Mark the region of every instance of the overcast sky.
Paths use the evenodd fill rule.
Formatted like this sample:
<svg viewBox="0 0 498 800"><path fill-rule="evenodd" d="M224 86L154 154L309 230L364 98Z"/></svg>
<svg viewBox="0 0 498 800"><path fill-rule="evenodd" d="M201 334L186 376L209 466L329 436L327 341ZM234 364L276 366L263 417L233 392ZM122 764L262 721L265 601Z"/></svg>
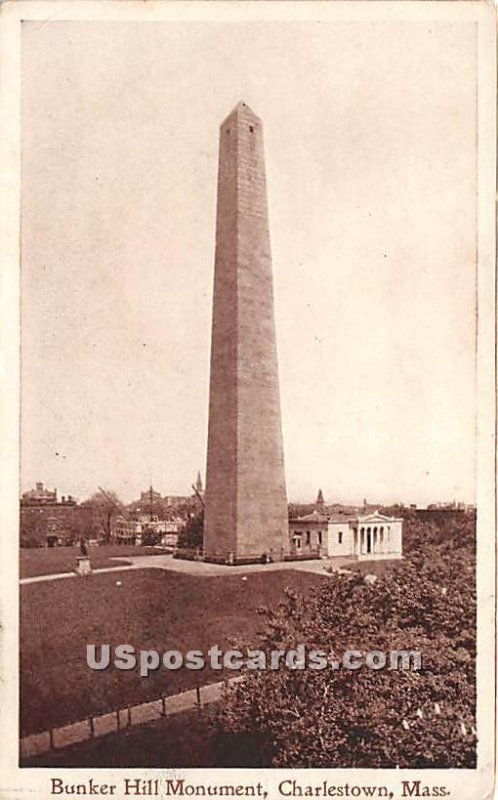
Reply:
<svg viewBox="0 0 498 800"><path fill-rule="evenodd" d="M205 474L218 137L219 124L243 98L263 120L268 181L286 473L289 499L312 500L321 486L327 501L427 502L454 499L474 501L474 384L476 216L475 27L469 23L96 23L24 22L22 237L22 488L39 480L82 498L102 485L130 501L151 482L161 493L187 493L198 469Z"/></svg>

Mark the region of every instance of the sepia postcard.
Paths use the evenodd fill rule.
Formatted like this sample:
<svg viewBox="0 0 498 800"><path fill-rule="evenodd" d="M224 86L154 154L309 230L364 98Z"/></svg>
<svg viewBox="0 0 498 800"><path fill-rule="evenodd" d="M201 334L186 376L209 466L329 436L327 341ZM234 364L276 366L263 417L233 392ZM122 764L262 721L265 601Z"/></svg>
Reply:
<svg viewBox="0 0 498 800"><path fill-rule="evenodd" d="M485 800L493 794L495 775L496 349L496 9L488 2L256 0L16 0L0 4L1 323L0 800L49 800L68 797L325 799L344 798Z"/></svg>

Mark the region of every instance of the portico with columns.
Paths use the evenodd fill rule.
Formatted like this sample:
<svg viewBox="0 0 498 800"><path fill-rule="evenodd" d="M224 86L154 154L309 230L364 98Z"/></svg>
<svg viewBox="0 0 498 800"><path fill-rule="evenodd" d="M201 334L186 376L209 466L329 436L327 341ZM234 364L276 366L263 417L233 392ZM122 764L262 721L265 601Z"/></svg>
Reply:
<svg viewBox="0 0 498 800"><path fill-rule="evenodd" d="M352 529L353 533L352 540L352 555L361 558L367 558L386 557L391 558L402 557L402 518L387 517L376 512L359 518L353 522Z"/></svg>
<svg viewBox="0 0 498 800"><path fill-rule="evenodd" d="M402 519L381 514L377 511L364 515L327 515L321 512L315 511L313 513L291 520L289 524L291 550L303 556L309 552L310 556L318 554L324 558L349 557L360 560L395 559L402 557Z"/></svg>

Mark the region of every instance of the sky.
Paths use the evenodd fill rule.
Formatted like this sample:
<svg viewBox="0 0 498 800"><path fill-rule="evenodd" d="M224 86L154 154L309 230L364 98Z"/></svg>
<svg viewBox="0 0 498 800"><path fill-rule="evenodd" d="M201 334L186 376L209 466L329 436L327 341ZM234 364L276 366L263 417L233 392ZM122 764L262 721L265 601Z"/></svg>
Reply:
<svg viewBox="0 0 498 800"><path fill-rule="evenodd" d="M291 22L285 23L23 22L22 121L22 343L21 484L24 491L39 481L82 499L102 485L130 501L151 483L163 494L189 493L198 469L205 477L218 140L219 125L240 100L245 100L264 123L286 476L289 500L313 501L320 486L327 502L429 502L455 499L473 503L475 462L476 61L474 24L461 22Z"/></svg>

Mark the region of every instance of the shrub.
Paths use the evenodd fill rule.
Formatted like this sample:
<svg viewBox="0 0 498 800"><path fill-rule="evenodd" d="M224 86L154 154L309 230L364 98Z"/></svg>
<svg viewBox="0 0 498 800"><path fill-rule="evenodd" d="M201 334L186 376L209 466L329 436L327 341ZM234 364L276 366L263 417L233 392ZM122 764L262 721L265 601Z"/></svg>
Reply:
<svg viewBox="0 0 498 800"><path fill-rule="evenodd" d="M217 719L219 735L226 742L232 737L238 748L250 742L251 759L275 767L311 767L434 768L475 766L475 636L476 614L475 572L475 533L473 520L450 521L437 527L414 518L405 522L406 558L372 583L360 573L334 574L318 588L301 597L289 590L277 608L263 612L266 620L265 648L288 650L303 642L309 648L341 656L347 650L419 650L422 654L421 672L383 669L377 671L364 667L357 671L339 669L253 672L244 682L230 689Z"/></svg>

